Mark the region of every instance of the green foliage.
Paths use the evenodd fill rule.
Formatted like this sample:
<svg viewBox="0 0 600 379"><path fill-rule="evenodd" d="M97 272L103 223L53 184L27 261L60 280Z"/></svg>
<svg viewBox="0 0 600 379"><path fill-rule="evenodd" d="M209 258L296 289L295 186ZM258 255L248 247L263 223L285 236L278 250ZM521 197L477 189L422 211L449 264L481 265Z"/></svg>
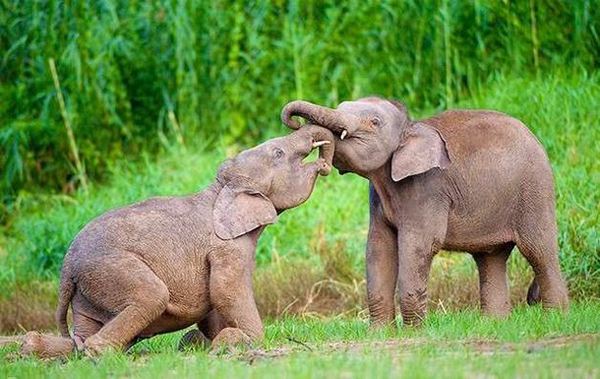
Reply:
<svg viewBox="0 0 600 379"><path fill-rule="evenodd" d="M144 151L153 152L173 144L208 140L217 145L245 144L265 137L265 131L278 125L277 112L289 99L302 98L333 106L342 100L375 93L405 100L413 110L448 107L484 89L487 79L500 73L517 73L526 76L566 66L591 72L598 67L600 46L598 34L599 4L596 0L558 1L472 1L442 0L420 1L264 1L129 1L115 0L66 2L25 0L21 1L0 0L0 193L4 204L12 203L21 190L34 191L40 187L54 191L71 191L77 184L48 66L48 59L55 58L67 108L84 164L93 181L104 179L113 160L126 156L137 157Z"/></svg>

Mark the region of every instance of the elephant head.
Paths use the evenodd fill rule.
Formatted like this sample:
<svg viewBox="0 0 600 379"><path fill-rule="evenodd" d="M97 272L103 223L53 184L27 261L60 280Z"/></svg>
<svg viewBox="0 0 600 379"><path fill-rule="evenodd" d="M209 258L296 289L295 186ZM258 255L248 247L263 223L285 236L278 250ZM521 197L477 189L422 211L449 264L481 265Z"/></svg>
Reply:
<svg viewBox="0 0 600 379"><path fill-rule="evenodd" d="M333 163L341 173L353 172L366 177L378 170L391 159L391 176L394 181L399 181L407 177L425 172L436 167L445 168L450 162L445 140L437 130L429 125L411 120L406 109L401 103L377 97L368 97L354 101L342 102L337 109L333 109L317 105L304 101L292 101L283 108L281 116L283 123L293 129L299 129L302 125L291 116L300 116L310 122L326 127L336 135L336 145Z"/></svg>
<svg viewBox="0 0 600 379"><path fill-rule="evenodd" d="M306 201L312 192L318 174L326 175L330 173L334 151L334 137L330 131L322 127L311 125L302 128L287 136L269 140L251 149L242 152L235 157L224 162L219 169L216 180L222 185L213 209L213 218L215 233L222 239L231 239L247 233L261 226L276 222L278 214L287 209L295 207ZM320 147L319 157L315 162L304 163L303 161L316 147Z"/></svg>

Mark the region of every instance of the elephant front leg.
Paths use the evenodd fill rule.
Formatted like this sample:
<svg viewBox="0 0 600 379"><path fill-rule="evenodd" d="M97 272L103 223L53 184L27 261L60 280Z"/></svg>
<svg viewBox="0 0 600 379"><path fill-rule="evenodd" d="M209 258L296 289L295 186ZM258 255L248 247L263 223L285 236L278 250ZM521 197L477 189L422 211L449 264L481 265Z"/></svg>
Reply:
<svg viewBox="0 0 600 379"><path fill-rule="evenodd" d="M404 325L417 326L422 322L427 313L428 291L428 278L432 259L436 251L435 251L433 242L422 236L408 233L399 234L398 247L398 296Z"/></svg>
<svg viewBox="0 0 600 379"><path fill-rule="evenodd" d="M384 326L391 326L395 327L395 305L394 298L397 279L398 268L397 255L397 239L396 234L378 215L371 215L371 221L368 238L366 255L367 287L367 297L369 310L371 321L371 325L375 327Z"/></svg>
<svg viewBox="0 0 600 379"><path fill-rule="evenodd" d="M257 340L263 337L263 326L255 302L252 289L252 276L253 262L248 262L232 253L225 262L211 261L210 298L213 305L220 318L219 322L223 327L213 339L212 346L214 348L226 345L249 344L251 340Z"/></svg>

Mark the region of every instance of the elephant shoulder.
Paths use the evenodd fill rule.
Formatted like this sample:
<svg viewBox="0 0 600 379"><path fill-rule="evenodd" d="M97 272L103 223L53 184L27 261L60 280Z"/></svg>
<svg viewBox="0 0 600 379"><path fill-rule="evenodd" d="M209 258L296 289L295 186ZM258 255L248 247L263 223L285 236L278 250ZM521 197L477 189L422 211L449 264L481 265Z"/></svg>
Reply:
<svg viewBox="0 0 600 379"><path fill-rule="evenodd" d="M438 114L430 118L420 121L437 129L446 141L448 150L453 157L467 156L478 151L488 151L503 150L509 147L517 147L524 141L529 140L532 135L528 128L519 120L504 113L490 110L450 110Z"/></svg>

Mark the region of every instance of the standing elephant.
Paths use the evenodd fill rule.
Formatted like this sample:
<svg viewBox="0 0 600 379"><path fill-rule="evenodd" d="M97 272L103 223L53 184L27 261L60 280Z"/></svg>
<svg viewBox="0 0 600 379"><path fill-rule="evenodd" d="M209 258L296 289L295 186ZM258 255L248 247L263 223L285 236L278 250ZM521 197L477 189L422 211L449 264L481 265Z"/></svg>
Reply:
<svg viewBox="0 0 600 379"><path fill-rule="evenodd" d="M535 277L529 289L527 299L530 304L540 301L547 307L568 307L568 295L559 266L553 178L550 164L542 146L522 122L502 113L483 110L460 110L446 111L427 119L415 121L410 119L406 108L400 103L377 97L368 97L356 101L342 102L336 110L301 101L290 102L282 110L282 122L295 130L302 125L291 116L299 116L331 130L337 137L333 163L341 173L353 172L370 180L370 223L366 255L368 304L372 322L376 325L391 323L395 318L394 294L396 286L404 324L418 324L426 314L428 277L433 256L441 249L469 252L473 255L479 271L481 308L485 314L505 315L510 312L509 293L506 280L506 262L515 244L534 269Z"/></svg>
<svg viewBox="0 0 600 379"><path fill-rule="evenodd" d="M252 281L257 241L265 226L275 222L279 213L302 204L311 194L318 174L327 175L330 171L334 148L332 132L321 127L312 126L283 137L270 140L223 163L219 169L215 182L205 190L191 196L156 198L105 213L88 224L73 241L64 259L60 284L57 317L62 337L56 337L30 332L23 339L23 351L45 357L67 354L76 347L93 355L110 348L126 349L139 340L158 334L179 330L198 323L199 330L185 336L184 340L206 341L205 334L214 346L258 339L264 333L253 295ZM303 159L317 146L321 146L320 157L314 162L303 163ZM74 337L70 336L66 314L70 304L73 311Z"/></svg>

